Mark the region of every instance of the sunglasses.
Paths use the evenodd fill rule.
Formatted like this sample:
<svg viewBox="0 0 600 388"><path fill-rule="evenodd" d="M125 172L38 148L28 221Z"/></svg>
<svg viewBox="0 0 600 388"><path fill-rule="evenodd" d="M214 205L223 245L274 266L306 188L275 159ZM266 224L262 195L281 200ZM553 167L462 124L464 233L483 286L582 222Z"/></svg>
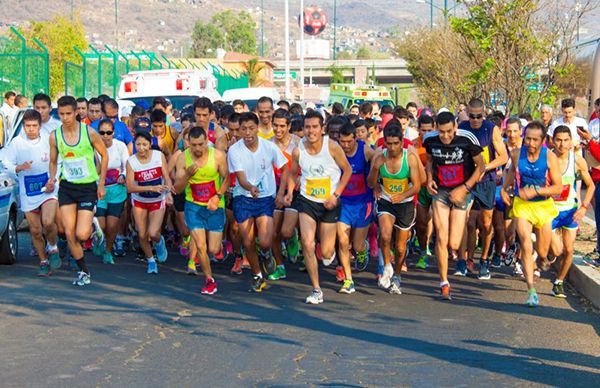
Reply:
<svg viewBox="0 0 600 388"><path fill-rule="evenodd" d="M113 135L114 131L99 131L99 134L102 136L106 136L104 135L108 136Z"/></svg>
<svg viewBox="0 0 600 388"><path fill-rule="evenodd" d="M483 115L482 114L476 115L472 114L469 114L469 118L472 119L479 120L477 119L482 119L483 117Z"/></svg>
<svg viewBox="0 0 600 388"><path fill-rule="evenodd" d="M118 115L112 116L108 116L108 115L105 117L111 120L116 120L118 117Z"/></svg>

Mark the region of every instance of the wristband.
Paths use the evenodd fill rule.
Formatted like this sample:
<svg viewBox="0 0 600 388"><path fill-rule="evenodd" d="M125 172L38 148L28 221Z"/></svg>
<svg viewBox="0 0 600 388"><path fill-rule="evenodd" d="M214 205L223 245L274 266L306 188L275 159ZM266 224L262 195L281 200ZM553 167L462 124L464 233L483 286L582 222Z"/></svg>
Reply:
<svg viewBox="0 0 600 388"><path fill-rule="evenodd" d="M467 189L467 191L471 193L472 191L472 187L470 187L465 181L464 185Z"/></svg>
<svg viewBox="0 0 600 388"><path fill-rule="evenodd" d="M336 198L337 199L341 198L340 197L340 195L335 193L333 194Z"/></svg>
<svg viewBox="0 0 600 388"><path fill-rule="evenodd" d="M584 207L587 211L589 208L589 202L588 204L584 203L582 205L583 209Z"/></svg>
<svg viewBox="0 0 600 388"><path fill-rule="evenodd" d="M540 187L537 185L535 185L534 188L536 194L539 195L540 195L539 191Z"/></svg>

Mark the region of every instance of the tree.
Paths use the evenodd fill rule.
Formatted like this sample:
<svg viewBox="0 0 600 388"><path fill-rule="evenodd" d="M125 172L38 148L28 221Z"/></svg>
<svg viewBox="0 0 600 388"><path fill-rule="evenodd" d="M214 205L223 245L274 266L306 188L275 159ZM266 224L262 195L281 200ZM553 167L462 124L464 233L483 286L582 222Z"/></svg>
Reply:
<svg viewBox="0 0 600 388"><path fill-rule="evenodd" d="M491 108L506 108L507 112L518 113L533 109L543 102L552 102L560 91L558 82L573 70L573 44L576 27L581 17L592 9L594 5L592 0L579 1L579 7L570 7L568 0L470 0L467 4L465 17L450 17L450 28L440 27L432 31L418 31L398 43L400 53L408 62L408 66L425 100L430 103L437 102L450 106L467 100L472 97L481 97Z"/></svg>
<svg viewBox="0 0 600 388"><path fill-rule="evenodd" d="M50 80L50 96L54 98L64 91L64 62L68 61L80 63L81 59L72 47L77 47L84 52L88 44L85 38L85 30L78 16L73 19L63 17L57 14L50 20L42 22L31 21L29 26L21 32L29 42L33 42L34 37L38 38L46 47L49 53Z"/></svg>
<svg viewBox="0 0 600 388"><path fill-rule="evenodd" d="M248 78L248 83L250 87L257 87L263 85L266 81L263 79L261 74L265 67L263 64L259 63L257 58L253 58L246 62L247 63L242 64L244 69L244 73Z"/></svg>
<svg viewBox="0 0 600 388"><path fill-rule="evenodd" d="M325 69L328 70L331 74L331 79L330 83L345 83L345 76L344 78L343 71L347 69L346 68L338 66L334 63Z"/></svg>
<svg viewBox="0 0 600 388"><path fill-rule="evenodd" d="M197 21L192 32L192 43L190 53L191 57L214 57L217 48L222 48L228 51L234 51L252 55L257 54L256 39L255 34L256 24L249 13L245 11L241 11L237 14L230 10L226 10L213 15L209 22Z"/></svg>

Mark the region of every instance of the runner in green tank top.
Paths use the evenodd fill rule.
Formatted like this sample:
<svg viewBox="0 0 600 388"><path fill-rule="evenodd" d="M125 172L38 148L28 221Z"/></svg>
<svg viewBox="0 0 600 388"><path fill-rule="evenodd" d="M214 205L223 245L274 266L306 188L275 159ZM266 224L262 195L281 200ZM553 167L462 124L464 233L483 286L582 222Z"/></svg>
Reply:
<svg viewBox="0 0 600 388"><path fill-rule="evenodd" d="M84 254L81 243L89 239L95 226L94 240L97 245L101 244L102 236L101 229L94 220L94 211L97 200L103 198L105 194L104 184L107 170L108 156L106 148L99 135L84 124L80 123L76 120L77 102L72 96L63 96L58 101L58 114L63 125L50 135L50 153L49 176L56 177L58 155L62 161L58 199L61 217L72 259L76 260L79 270L78 276L72 284L82 286L90 283L90 274L84 259ZM56 180L52 177L46 184L45 188L48 193L53 191ZM100 156L101 161L99 174L95 163L95 152Z"/></svg>
<svg viewBox="0 0 600 388"><path fill-rule="evenodd" d="M415 154L403 148L403 134L402 127L398 124L389 124L384 130L385 150L374 157L369 175L367 179L368 186L372 188L379 199L377 203L377 212L380 236L379 243L384 259L384 271L379 281L379 286L387 290L392 294L401 294L401 270L404 263L407 243L415 218L415 207L413 199L420 189L419 159ZM395 267L392 266L391 245L395 230Z"/></svg>
<svg viewBox="0 0 600 388"><path fill-rule="evenodd" d="M559 170L562 174L562 185L563 189L560 195L553 197L555 205L559 213L552 223L553 232L550 250L553 255L560 260L559 268L552 291L554 297L566 298L563 286L563 282L567 275L573 259L574 245L578 228L594 196L595 186L591 178L586 161L572 150L572 139L569 127L565 126L557 126L553 134L554 152L557 156ZM575 182L579 174L586 186L586 193L582 201L577 201Z"/></svg>
<svg viewBox="0 0 600 388"><path fill-rule="evenodd" d="M174 189L178 194L185 190L186 200L184 215L186 224L191 234L191 243L195 246L199 262L206 277L206 286L200 291L204 294L213 294L217 292L217 285L213 278L208 254L217 254L221 249L223 230L225 223L225 205L223 197L229 185L229 173L225 153L212 147L208 147L208 141L206 133L202 127L193 127L189 133L189 148L178 157L176 168L176 177Z"/></svg>

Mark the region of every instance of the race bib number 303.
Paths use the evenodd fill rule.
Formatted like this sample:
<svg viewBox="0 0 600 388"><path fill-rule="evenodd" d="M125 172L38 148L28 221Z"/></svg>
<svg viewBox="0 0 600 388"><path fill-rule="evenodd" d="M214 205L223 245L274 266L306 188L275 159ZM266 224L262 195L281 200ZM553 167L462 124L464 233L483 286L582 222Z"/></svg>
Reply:
<svg viewBox="0 0 600 388"><path fill-rule="evenodd" d="M318 178L314 179L306 179L306 195L318 199L322 200L326 200L330 195L330 178Z"/></svg>
<svg viewBox="0 0 600 388"><path fill-rule="evenodd" d="M464 173L464 166L461 164L454 164L450 165L438 166L438 179L441 186L450 187L456 186L461 184L465 182Z"/></svg>

